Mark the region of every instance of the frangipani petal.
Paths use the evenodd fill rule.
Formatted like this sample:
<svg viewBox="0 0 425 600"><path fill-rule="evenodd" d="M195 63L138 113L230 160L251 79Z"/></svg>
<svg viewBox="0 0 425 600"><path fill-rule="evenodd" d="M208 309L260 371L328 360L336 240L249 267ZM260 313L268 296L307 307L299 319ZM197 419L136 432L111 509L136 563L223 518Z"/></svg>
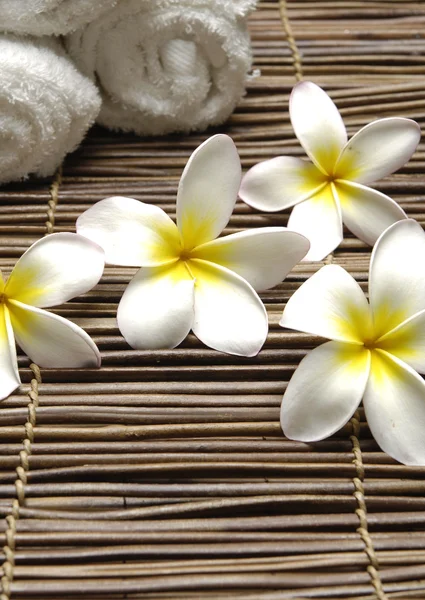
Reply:
<svg viewBox="0 0 425 600"><path fill-rule="evenodd" d="M346 179L365 184L370 183L388 175L397 170L409 160L414 152L420 140L421 134L418 124L410 119L400 118L386 118L368 124L353 136L345 147L335 167L335 176L342 179Z"/></svg>
<svg viewBox="0 0 425 600"><path fill-rule="evenodd" d="M373 245L381 234L391 225L400 220L407 218L405 213L399 205L389 197L377 191L359 184L340 180L334 185L339 199L342 213L342 220L351 232L364 242Z"/></svg>
<svg viewBox="0 0 425 600"><path fill-rule="evenodd" d="M193 326L193 331L198 338L208 346L220 351L235 355L251 357L256 355L260 350L266 339L268 331L268 322L266 310L260 299L252 287L238 275L223 267L198 259L190 260L190 269L196 280L195 291L195 320Z"/></svg>
<svg viewBox="0 0 425 600"><path fill-rule="evenodd" d="M240 198L249 205L261 211L271 212L289 208L315 194L324 184L324 176L315 165L296 157L282 156L258 163L247 172L243 178L239 192Z"/></svg>
<svg viewBox="0 0 425 600"><path fill-rule="evenodd" d="M320 440L329 436L336 432L348 421L359 405L363 395L369 374L370 360L370 352L363 347L331 341L326 343L311 351L301 362L290 381L282 401L281 410L281 423L284 434L291 439L308 442Z"/></svg>
<svg viewBox="0 0 425 600"><path fill-rule="evenodd" d="M104 252L98 245L84 237L73 233L56 233L42 238L32 245L21 257L16 264L6 284L4 292L9 298L13 298L21 302L39 307L47 307L61 304L76 296L85 293L97 284L102 275L104 267Z"/></svg>
<svg viewBox="0 0 425 600"><path fill-rule="evenodd" d="M395 357L383 351L377 350L372 353L372 360L369 380L365 392L363 400L367 420L371 431L380 447L391 456L402 463L409 465L425 465L425 382L412 368Z"/></svg>
<svg viewBox="0 0 425 600"><path fill-rule="evenodd" d="M180 237L176 226L167 214L159 207L130 198L122 197L112 197L98 202L83 213L77 220L77 232L99 244L105 251L106 263L125 266L158 266L172 262L178 258L180 247Z"/></svg>
<svg viewBox="0 0 425 600"><path fill-rule="evenodd" d="M414 369L425 374L425 309L424 309L379 339L379 348L385 350L407 364Z"/></svg>
<svg viewBox="0 0 425 600"><path fill-rule="evenodd" d="M411 219L405 219L394 224L387 229L378 240L372 252L369 277L369 297L375 325L376 336L378 337L390 331L418 312L425 308L425 233L417 222Z"/></svg>
<svg viewBox="0 0 425 600"><path fill-rule="evenodd" d="M139 349L173 348L183 341L192 327L194 316L194 283L183 263L179 262L173 265L155 268L144 268L139 270L126 289L118 307L117 321L121 332L131 347Z"/></svg>
<svg viewBox="0 0 425 600"><path fill-rule="evenodd" d="M310 250L304 260L316 261L321 260L336 248L343 239L341 214L339 206L333 195L331 185L328 185L313 197L299 204L294 207L288 221L288 228L305 236L311 242Z"/></svg>
<svg viewBox="0 0 425 600"><path fill-rule="evenodd" d="M40 367L57 368L99 367L101 360L97 347L85 331L73 323L59 316L35 307L24 304L11 299L8 304L14 333L18 344L27 355Z"/></svg>
<svg viewBox="0 0 425 600"><path fill-rule="evenodd" d="M344 124L337 108L328 95L319 87L312 82L304 81L297 84L293 89L290 99L290 115L293 128L297 137L307 154L317 167L327 174L331 175L336 162L347 140L347 136Z"/></svg>
<svg viewBox="0 0 425 600"><path fill-rule="evenodd" d="M309 248L309 243L307 239L299 234L280 227L271 227L242 232L223 237L203 245L195 249L191 256L221 265L235 272L250 283L255 290L264 290L274 286L281 282L289 272L306 254Z"/></svg>
<svg viewBox="0 0 425 600"><path fill-rule="evenodd" d="M370 323L370 313L368 304L364 294L359 285L343 268L337 265L326 265L308 279L291 297L288 301L280 321L280 326L317 335L338 341L357 344L362 344L365 334L369 331Z"/></svg>
<svg viewBox="0 0 425 600"><path fill-rule="evenodd" d="M208 139L196 149L190 158L185 168L180 181L177 197L177 226L183 238L185 248L189 250L196 246L212 240L220 234L228 222L237 199L237 195L241 180L241 168L239 156L234 143L227 135L219 134Z"/></svg>
<svg viewBox="0 0 425 600"><path fill-rule="evenodd" d="M17 362L16 349L9 313L4 304L0 304L0 400L4 399L16 389L21 384L17 366Z"/></svg>

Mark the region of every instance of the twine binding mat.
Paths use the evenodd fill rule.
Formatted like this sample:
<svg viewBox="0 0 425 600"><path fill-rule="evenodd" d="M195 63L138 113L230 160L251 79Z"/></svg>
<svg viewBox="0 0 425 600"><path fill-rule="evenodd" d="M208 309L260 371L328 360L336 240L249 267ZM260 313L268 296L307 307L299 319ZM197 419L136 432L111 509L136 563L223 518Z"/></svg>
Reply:
<svg viewBox="0 0 425 600"><path fill-rule="evenodd" d="M270 319L270 332L263 350L253 359L234 358L205 348L191 334L177 350L132 351L119 334L115 321L117 303L135 270L109 266L95 290L58 308L56 312L83 326L102 350L101 370L41 369L20 354L18 359L24 385L1 405L0 502L2 547L1 600L60 598L175 600L268 600L320 598L349 598L354 600L425 598L425 469L398 464L379 449L370 434L361 407L344 429L326 441L310 444L285 440L279 425L279 405L288 380L304 354L322 340L277 326L287 298L324 263L302 263L276 288L262 294ZM303 154L289 123L288 96L297 79L310 79L326 89L339 107L350 135L375 118L405 115L423 124L425 117L425 5L419 2L262 1L250 21L255 66L262 74L249 82L247 94L228 123L220 129L233 137L245 170L261 160L284 154L298 156ZM7 275L19 256L32 242L51 232L74 231L77 216L98 200L114 195L130 196L159 206L174 216L176 187L189 154L211 133L148 139L94 129L78 152L68 158L53 180L33 180L0 188L0 267ZM408 214L424 225L425 167L423 144L404 168L375 186L397 200ZM343 244L324 262L342 265L366 288L371 249L347 233ZM239 201L226 233L267 225L286 225L288 213L261 214Z"/></svg>

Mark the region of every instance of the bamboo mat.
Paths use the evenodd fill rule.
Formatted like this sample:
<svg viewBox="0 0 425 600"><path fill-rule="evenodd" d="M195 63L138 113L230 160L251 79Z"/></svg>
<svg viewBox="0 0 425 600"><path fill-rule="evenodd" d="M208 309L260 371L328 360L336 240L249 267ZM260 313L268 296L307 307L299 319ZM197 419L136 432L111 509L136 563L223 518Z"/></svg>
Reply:
<svg viewBox="0 0 425 600"><path fill-rule="evenodd" d="M361 409L336 436L316 444L287 441L279 430L279 404L287 383L300 359L321 340L281 329L277 324L288 296L322 264L303 263L281 285L262 294L270 319L270 332L263 350L254 360L231 357L203 347L192 334L178 349L148 352L131 350L119 334L115 320L117 304L135 269L109 267L95 290L56 309L89 331L103 353L101 370L40 370L23 356L18 359L24 384L20 390L2 403L0 414L0 497L2 561L2 600L58 598L66 599L233 600L425 598L425 469L402 466L381 452L371 437ZM247 94L226 126L219 129L230 134L236 142L245 169L259 161L281 154L302 155L287 118L288 96L296 80L306 77L325 87L340 108L350 135L372 119L389 116L409 116L423 125L425 117L425 2L321 0L314 1L262 1L250 21L256 66L262 73L250 81ZM80 150L68 159L53 181L35 180L0 188L0 267L7 273L24 250L47 232L74 231L76 217L97 200L113 195L126 195L157 204L174 216L177 182L191 151L211 133L148 140L98 129L92 131ZM425 148L423 143L405 168L376 186L396 199L410 216L425 224ZM370 249L350 235L328 260L344 266L366 287ZM288 214L260 214L239 201L226 233L266 225L286 225Z"/></svg>

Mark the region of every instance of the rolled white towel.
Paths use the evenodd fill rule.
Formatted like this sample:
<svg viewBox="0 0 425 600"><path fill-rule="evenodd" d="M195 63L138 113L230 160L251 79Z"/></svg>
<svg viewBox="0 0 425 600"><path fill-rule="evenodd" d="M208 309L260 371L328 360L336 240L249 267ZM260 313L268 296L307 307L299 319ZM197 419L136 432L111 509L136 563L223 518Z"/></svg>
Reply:
<svg viewBox="0 0 425 600"><path fill-rule="evenodd" d="M25 177L31 173L43 176L51 175L62 161L66 154L76 148L83 138L88 128L94 121L99 111L101 102L97 89L89 79L79 73L56 40L41 41L28 38L22 39L0 34L0 182L12 181Z"/></svg>
<svg viewBox="0 0 425 600"><path fill-rule="evenodd" d="M257 0L233 0L233 4L235 13L238 17L246 17L255 10L257 4Z"/></svg>
<svg viewBox="0 0 425 600"><path fill-rule="evenodd" d="M245 18L255 5L253 0L139 0L120 0L117 6L83 28L66 37L66 47L79 68L100 87L103 102L98 122L106 127L150 135L164 134L175 131L199 130L225 121L245 91L245 84L251 64L251 47Z"/></svg>
<svg viewBox="0 0 425 600"><path fill-rule="evenodd" d="M0 30L23 34L28 34L36 36L47 35L59 35L68 33L99 17L102 12L114 6L118 0L0 0Z"/></svg>

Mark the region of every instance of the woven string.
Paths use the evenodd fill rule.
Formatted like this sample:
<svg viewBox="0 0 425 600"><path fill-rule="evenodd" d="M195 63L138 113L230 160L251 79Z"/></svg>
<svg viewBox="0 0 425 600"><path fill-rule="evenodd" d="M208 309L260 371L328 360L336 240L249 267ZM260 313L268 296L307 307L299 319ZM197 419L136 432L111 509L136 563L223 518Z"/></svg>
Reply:
<svg viewBox="0 0 425 600"><path fill-rule="evenodd" d="M353 461L356 468L356 475L353 479L355 489L354 494L357 504L356 514L360 522L360 526L357 530L364 544L369 563L367 570L376 593L378 600L387 600L382 584L379 572L379 565L371 537L368 530L367 513L363 484L364 478L364 469L360 445L358 437L360 429L359 416L357 412L351 420L353 433L350 437L352 445L354 457ZM291 50L296 81L301 81L303 78L302 59L295 40L288 15L287 5L286 0L279 0L279 6L281 19L287 40L289 46ZM334 259L333 253L330 253L324 260L325 264L332 264Z"/></svg>
<svg viewBox="0 0 425 600"><path fill-rule="evenodd" d="M301 81L303 78L302 59L294 37L292 31L290 21L288 16L287 5L286 0L279 0L279 5L280 15L286 37L289 47L291 51L292 55L293 64L295 72L295 77L297 81Z"/></svg>
<svg viewBox="0 0 425 600"><path fill-rule="evenodd" d="M357 530L364 544L364 548L369 561L367 569L378 600L387 600L387 597L383 589L379 571L379 565L373 542L368 529L367 512L363 483L365 474L361 450L359 440L360 424L358 411L356 412L350 422L352 426L352 433L350 439L354 456L353 462L356 468L356 475L353 480L355 490L353 494L357 503L357 507L355 512L359 519L360 525Z"/></svg>
<svg viewBox="0 0 425 600"><path fill-rule="evenodd" d="M27 482L27 473L29 470L29 457L32 452L32 444L34 441L34 428L36 424L36 412L39 402L39 392L38 387L41 382L40 370L38 366L32 363L30 367L33 374L30 390L28 394L30 401L28 405L28 417L25 426L25 432L26 436L23 442L23 450L19 452L20 464L16 469L17 477L15 481L16 494L17 498L12 501L12 513L6 517L7 527L5 534L6 540L6 544L3 549L5 556L5 560L2 567L3 571L3 575L1 579L2 589L0 600L9 600L11 597L11 584L14 578L15 554L16 521L19 519L20 507L25 506L25 486Z"/></svg>
<svg viewBox="0 0 425 600"><path fill-rule="evenodd" d="M16 538L16 523L20 515L20 508L25 505L25 486L27 482L27 474L30 468L29 457L32 453L32 445L34 441L34 429L36 425L36 413L39 403L39 385L42 381L39 367L33 362L30 366L33 376L28 394L30 401L28 405L28 417L25 426L25 437L23 441L23 448L19 454L20 464L16 469L17 477L15 481L16 497L12 502L12 513L6 517L7 528L5 534L6 544L3 548L5 559L2 566L3 574L1 580L2 592L0 596L0 600L11 600L11 586L14 576ZM54 232L55 214L58 201L59 188L62 180L62 165L56 173L50 189L50 199L48 203L46 227L46 235Z"/></svg>
<svg viewBox="0 0 425 600"><path fill-rule="evenodd" d="M50 188L50 199L48 203L47 215L48 219L45 223L46 227L46 235L54 232L54 228L55 222L55 215L58 202L59 189L62 182L62 164L58 169L56 173L53 181Z"/></svg>
<svg viewBox="0 0 425 600"><path fill-rule="evenodd" d="M303 73L302 58L295 39L289 19L286 0L279 0L279 7L281 20L284 30L288 45L292 54L292 58L295 74L295 79L300 82L303 78ZM324 260L324 264L332 264L334 257L333 253L330 253Z"/></svg>

